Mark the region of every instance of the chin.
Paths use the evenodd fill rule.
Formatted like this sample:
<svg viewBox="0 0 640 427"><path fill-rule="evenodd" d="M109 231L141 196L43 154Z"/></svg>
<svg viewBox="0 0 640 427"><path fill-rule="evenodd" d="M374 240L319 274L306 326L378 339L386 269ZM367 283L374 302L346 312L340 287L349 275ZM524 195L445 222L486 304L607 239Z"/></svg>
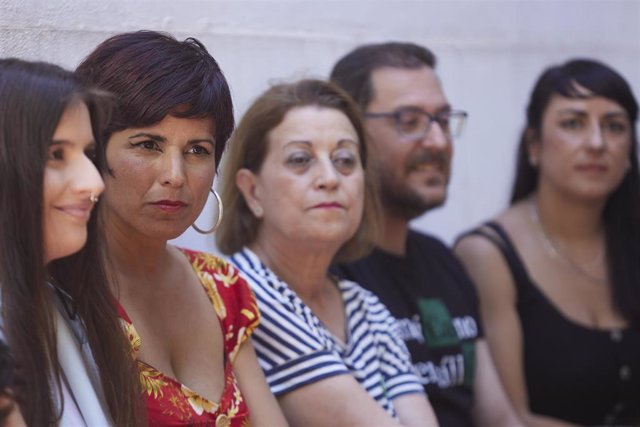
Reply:
<svg viewBox="0 0 640 427"><path fill-rule="evenodd" d="M574 197L587 201L592 201L596 202L608 199L610 197L614 194L618 187L591 186L587 188L583 188L574 191Z"/></svg>
<svg viewBox="0 0 640 427"><path fill-rule="evenodd" d="M338 229L326 228L327 227L316 230L309 230L303 235L296 235L293 232L292 239L304 242L306 246L311 247L317 246L320 247L332 247L339 248L352 237L355 232L349 229L349 230L342 228Z"/></svg>
<svg viewBox="0 0 640 427"><path fill-rule="evenodd" d="M185 224L182 220L179 224L177 221L158 221L158 222L137 228L136 231L141 234L153 240L171 240L179 237L187 231L190 227L192 223Z"/></svg>
<svg viewBox="0 0 640 427"><path fill-rule="evenodd" d="M56 247L46 250L46 262L48 263L55 260L67 257L76 253L80 251L84 246L86 242L86 236L84 239L70 242L68 241L61 244L56 245Z"/></svg>

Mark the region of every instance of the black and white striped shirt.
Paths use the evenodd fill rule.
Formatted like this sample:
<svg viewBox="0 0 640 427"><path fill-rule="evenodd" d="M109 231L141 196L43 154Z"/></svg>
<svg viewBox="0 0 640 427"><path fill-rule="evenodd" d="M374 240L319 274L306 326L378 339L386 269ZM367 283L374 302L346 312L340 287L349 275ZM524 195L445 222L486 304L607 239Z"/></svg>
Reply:
<svg viewBox="0 0 640 427"><path fill-rule="evenodd" d="M277 396L290 392L302 386L341 374L351 374L390 415L395 416L392 400L402 395L412 393L424 393L424 388L414 372L407 348L396 332L396 321L375 295L353 282L342 280L337 283L343 298L347 323L347 343L343 343L329 331L292 289L263 264L253 252L246 248L231 257L231 261L244 275L256 295L261 315L261 322L252 337L259 361L272 391Z"/></svg>

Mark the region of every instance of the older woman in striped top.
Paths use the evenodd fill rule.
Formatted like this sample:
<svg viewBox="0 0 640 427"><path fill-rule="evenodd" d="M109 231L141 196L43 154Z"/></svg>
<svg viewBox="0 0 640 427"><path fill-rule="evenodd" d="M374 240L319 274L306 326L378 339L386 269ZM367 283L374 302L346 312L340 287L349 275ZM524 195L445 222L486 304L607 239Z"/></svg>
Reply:
<svg viewBox="0 0 640 427"><path fill-rule="evenodd" d="M348 425L352 426L437 425L432 410L412 369L409 355L403 343L394 334L394 319L376 297L353 282L338 280L327 272L332 261L358 256L366 247L376 223L374 194L365 177L368 173L363 129L357 109L347 95L332 84L316 80L304 80L296 83L274 86L257 99L244 116L233 139L223 175L222 199L231 218L216 234L219 247L246 276L256 294L263 320L254 334L253 342L266 377L290 424L307 426Z"/></svg>

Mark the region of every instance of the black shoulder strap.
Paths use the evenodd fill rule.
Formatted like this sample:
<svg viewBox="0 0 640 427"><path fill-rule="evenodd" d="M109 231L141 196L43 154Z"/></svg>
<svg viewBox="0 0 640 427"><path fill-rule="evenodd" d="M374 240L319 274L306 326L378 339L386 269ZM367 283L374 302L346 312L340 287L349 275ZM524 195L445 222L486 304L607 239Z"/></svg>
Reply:
<svg viewBox="0 0 640 427"><path fill-rule="evenodd" d="M512 242L504 228L494 221L490 221L485 223L481 226L465 234L466 235L478 235L486 238L498 248L504 257L515 282L516 287L520 289L521 287L531 283L531 281L525 267Z"/></svg>

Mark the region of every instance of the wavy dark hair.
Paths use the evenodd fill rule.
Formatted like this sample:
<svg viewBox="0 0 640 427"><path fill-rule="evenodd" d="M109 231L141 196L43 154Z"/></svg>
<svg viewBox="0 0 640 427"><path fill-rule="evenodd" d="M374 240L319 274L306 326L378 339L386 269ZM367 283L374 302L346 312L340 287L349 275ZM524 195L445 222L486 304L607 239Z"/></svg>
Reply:
<svg viewBox="0 0 640 427"><path fill-rule="evenodd" d="M104 271L100 245L96 243L73 256L53 261L44 266L43 194L44 172L52 139L63 112L72 103L80 101L88 107L98 147L106 102L105 96L82 85L71 72L51 64L13 59L0 59L0 236L0 277L4 333L17 362L18 383L15 394L28 425L41 426L56 425L62 412L52 397L57 393L61 398L60 372L57 357L54 323L53 294L46 282L55 282L71 296L75 313L85 324L89 344L94 355L106 399L112 418L117 425L137 425L139 418L136 401L141 400L128 344L120 326ZM88 235L98 242L95 214L88 225ZM99 153L97 161L101 165L104 161Z"/></svg>
<svg viewBox="0 0 640 427"><path fill-rule="evenodd" d="M179 118L194 118L211 117L215 123L215 159L218 166L227 141L234 127L233 106L229 87L219 66L200 41L194 38L188 38L181 42L168 34L144 30L115 35L101 43L76 69L76 74L88 83L111 93L115 96L117 106L111 120L103 133L104 141L108 142L112 133L128 128L150 126L160 122L167 114Z"/></svg>
<svg viewBox="0 0 640 427"><path fill-rule="evenodd" d="M365 133L358 107L347 93L334 83L312 79L306 79L293 83L275 85L258 97L249 108L241 120L232 138L231 147L224 164L221 181L221 197L226 210L229 214L216 233L216 240L219 250L226 254L233 254L254 241L263 220L254 217L241 193L236 187L236 174L239 169L246 168L255 173L259 172L268 153L269 133L282 122L286 114L294 108L309 106L334 109L344 114L353 126L360 140L359 151L365 175L364 207L362 220L356 234L342 246L335 257L335 261L349 261L365 255L372 248L379 231L379 205L371 167L367 167L367 147L365 143Z"/></svg>
<svg viewBox="0 0 640 427"><path fill-rule="evenodd" d="M511 205L527 197L536 191L538 183L538 169L530 164L528 156L528 147L535 140L544 143L540 139L543 114L552 97L556 95L572 98L604 97L620 105L626 112L632 124L632 140L629 156L631 167L621 183L608 199L604 208L603 217L606 235L607 265L613 287L613 302L626 319L635 324L640 326L640 251L640 175L638 161L636 123L638 119L638 103L628 83L619 73L601 62L589 59L574 59L562 64L547 68L538 79L532 92L526 112L526 124L522 132L517 153L516 174L512 190ZM586 95L578 87L586 88L590 93Z"/></svg>

